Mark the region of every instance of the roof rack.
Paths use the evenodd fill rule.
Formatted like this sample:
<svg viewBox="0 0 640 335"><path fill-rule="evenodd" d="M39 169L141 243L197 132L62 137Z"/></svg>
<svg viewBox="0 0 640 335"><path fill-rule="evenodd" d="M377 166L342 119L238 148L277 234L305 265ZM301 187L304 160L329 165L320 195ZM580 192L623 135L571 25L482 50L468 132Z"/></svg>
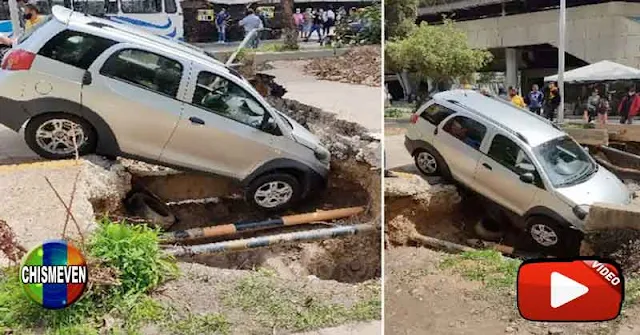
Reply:
<svg viewBox="0 0 640 335"><path fill-rule="evenodd" d="M474 109L463 104L456 100L448 99L447 102L454 104L463 108L468 111L473 113L501 129L515 136L522 141L527 144L529 143L526 137L522 134L516 131L493 119L491 119Z"/></svg>

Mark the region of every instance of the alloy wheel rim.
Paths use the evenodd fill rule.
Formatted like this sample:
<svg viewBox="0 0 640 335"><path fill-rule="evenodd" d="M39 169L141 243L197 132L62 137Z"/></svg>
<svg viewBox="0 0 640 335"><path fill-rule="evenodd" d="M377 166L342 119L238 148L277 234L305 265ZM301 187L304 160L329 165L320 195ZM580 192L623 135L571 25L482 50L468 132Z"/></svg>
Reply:
<svg viewBox="0 0 640 335"><path fill-rule="evenodd" d="M36 131L35 138L37 145L42 149L50 153L62 155L69 154L75 152L75 147L79 148L83 146L87 140L84 131L80 125L67 119L51 119L40 125ZM74 143L74 136L75 138L75 146Z"/></svg>
<svg viewBox="0 0 640 335"><path fill-rule="evenodd" d="M257 189L254 195L254 199L256 203L262 207L267 208L273 208L281 205L286 203L290 201L293 195L293 189L288 183L281 181L272 181L264 184Z"/></svg>
<svg viewBox="0 0 640 335"><path fill-rule="evenodd" d="M550 227L546 225L542 224L535 224L531 226L530 233L533 239L539 244L546 247L552 246L558 243L559 238L554 230Z"/></svg>
<svg viewBox="0 0 640 335"><path fill-rule="evenodd" d="M429 173L435 173L437 169L437 162L434 156L427 152L420 152L417 157L418 164L420 168Z"/></svg>

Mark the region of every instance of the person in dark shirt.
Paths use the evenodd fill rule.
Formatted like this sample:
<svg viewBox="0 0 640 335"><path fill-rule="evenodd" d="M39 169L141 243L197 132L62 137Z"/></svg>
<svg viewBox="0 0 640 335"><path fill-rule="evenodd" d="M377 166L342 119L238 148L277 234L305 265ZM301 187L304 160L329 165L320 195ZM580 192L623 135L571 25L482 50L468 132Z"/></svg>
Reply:
<svg viewBox="0 0 640 335"><path fill-rule="evenodd" d="M305 41L309 41L314 32L317 32L318 37L318 41L321 42L323 37L322 34L322 25L323 23L322 18L322 14L319 13L319 9L318 11L317 9L313 11L312 16L312 25L311 30Z"/></svg>
<svg viewBox="0 0 640 335"><path fill-rule="evenodd" d="M218 31L218 43L225 43L226 39L226 34L227 22L229 18L229 15L224 7L216 14L215 21L216 27Z"/></svg>
<svg viewBox="0 0 640 335"><path fill-rule="evenodd" d="M560 104L560 94L558 89L553 82L549 84L549 93L545 94L544 107L544 116L548 119L552 121L554 117L556 110Z"/></svg>

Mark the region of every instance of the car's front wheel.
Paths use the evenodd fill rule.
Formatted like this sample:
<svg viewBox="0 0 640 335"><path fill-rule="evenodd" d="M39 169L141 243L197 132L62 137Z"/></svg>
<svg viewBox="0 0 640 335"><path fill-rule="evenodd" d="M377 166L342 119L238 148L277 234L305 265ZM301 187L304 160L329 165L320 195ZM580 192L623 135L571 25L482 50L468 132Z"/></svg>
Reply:
<svg viewBox="0 0 640 335"><path fill-rule="evenodd" d="M67 159L75 156L76 146L79 155L83 155L95 152L97 137L93 128L83 119L73 115L61 113L54 113L37 116L30 120L25 129L25 141L33 151L42 157L50 159Z"/></svg>
<svg viewBox="0 0 640 335"><path fill-rule="evenodd" d="M284 173L273 173L262 176L251 182L247 190L246 195L247 201L259 209L271 211L279 211L290 207L300 199L301 193L301 187L299 181L292 175Z"/></svg>
<svg viewBox="0 0 640 335"><path fill-rule="evenodd" d="M535 245L542 251L546 253L558 256L572 256L578 253L581 237L579 233L569 228L562 225L553 219L543 216L532 216L527 222L527 231L529 236Z"/></svg>

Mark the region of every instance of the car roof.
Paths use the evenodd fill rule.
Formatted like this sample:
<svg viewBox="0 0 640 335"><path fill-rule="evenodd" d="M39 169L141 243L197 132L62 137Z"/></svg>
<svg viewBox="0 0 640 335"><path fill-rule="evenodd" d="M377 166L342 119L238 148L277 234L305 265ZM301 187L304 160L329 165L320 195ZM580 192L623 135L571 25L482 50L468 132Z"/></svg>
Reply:
<svg viewBox="0 0 640 335"><path fill-rule="evenodd" d="M498 127L512 133L522 140L524 138L529 145L534 147L552 139L568 135L548 120L547 120L526 110L517 107L509 102L496 97L489 97L472 90L463 90L453 90L436 93L432 98L437 102L445 101L461 107L475 114L480 116L485 120Z"/></svg>
<svg viewBox="0 0 640 335"><path fill-rule="evenodd" d="M52 9L52 14L55 19L70 27L74 28L123 43L133 43L156 49L160 52L173 54L179 57L194 61L204 65L228 69L223 63L206 54L203 50L185 43L180 43L167 38L161 37L127 25L73 11L63 6L54 6Z"/></svg>

